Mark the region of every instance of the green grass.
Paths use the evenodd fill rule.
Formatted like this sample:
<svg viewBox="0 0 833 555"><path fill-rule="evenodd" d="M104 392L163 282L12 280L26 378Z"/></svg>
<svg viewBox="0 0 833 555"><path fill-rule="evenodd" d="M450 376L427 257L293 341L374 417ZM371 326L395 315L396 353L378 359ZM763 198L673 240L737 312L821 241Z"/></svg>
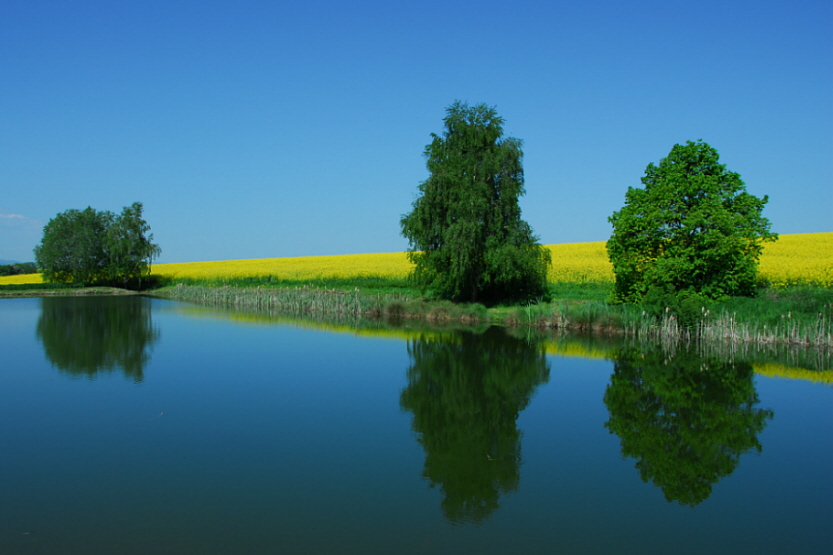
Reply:
<svg viewBox="0 0 833 555"><path fill-rule="evenodd" d="M0 292L43 291L50 291L64 289L77 289L87 287L83 284L46 283L35 283L33 284L10 284L0 285Z"/></svg>
<svg viewBox="0 0 833 555"><path fill-rule="evenodd" d="M407 279L395 279L379 277L325 278L306 280L281 279L275 276L255 276L257 277L204 279L190 278L179 278L175 280L160 280L159 286L168 286L180 283L190 286L215 287L255 288L260 287L278 289L291 289L302 288L350 291L357 289L369 294L398 294L416 298L421 296L420 288L413 286Z"/></svg>
<svg viewBox="0 0 833 555"><path fill-rule="evenodd" d="M555 300L584 301L594 301L605 302L613 288L612 283L601 283L587 282L577 283L562 282L554 284L550 284L551 297Z"/></svg>
<svg viewBox="0 0 833 555"><path fill-rule="evenodd" d="M702 339L740 343L800 344L833 347L833 289L805 286L775 290L771 289L761 290L756 298L731 298L721 302L700 302L695 298L665 306L653 302L642 305L628 304L612 305L593 297L599 293L591 291L581 299L579 294L545 303L533 303L520 307L502 307L494 312L496 319L508 325L524 325L542 327L621 332L646 339Z"/></svg>
<svg viewBox="0 0 833 555"><path fill-rule="evenodd" d="M833 289L805 286L773 290L762 290L756 298L735 297L713 307L737 314L739 319L754 321L771 326L783 323L783 319L817 320L819 316L833 307Z"/></svg>

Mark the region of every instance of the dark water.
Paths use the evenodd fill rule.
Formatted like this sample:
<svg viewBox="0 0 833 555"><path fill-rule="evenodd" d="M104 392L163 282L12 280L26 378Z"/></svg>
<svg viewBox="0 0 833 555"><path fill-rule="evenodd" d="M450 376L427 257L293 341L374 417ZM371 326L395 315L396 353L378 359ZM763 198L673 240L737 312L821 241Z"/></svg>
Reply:
<svg viewBox="0 0 833 555"><path fill-rule="evenodd" d="M224 312L140 297L14 299L0 301L0 553L833 553L833 388L828 373L786 368L749 359L625 344L516 338L494 328L471 331L356 329L332 324L317 330L244 313Z"/></svg>

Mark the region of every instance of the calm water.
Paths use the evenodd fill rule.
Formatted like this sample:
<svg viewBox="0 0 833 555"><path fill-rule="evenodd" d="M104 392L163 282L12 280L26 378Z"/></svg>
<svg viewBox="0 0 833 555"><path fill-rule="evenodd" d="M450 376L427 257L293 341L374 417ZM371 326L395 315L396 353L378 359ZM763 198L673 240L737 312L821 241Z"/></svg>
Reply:
<svg viewBox="0 0 833 555"><path fill-rule="evenodd" d="M271 321L267 318L137 297L0 299L0 553L833 553L833 387L828 383L756 374L750 362L620 345L556 344L512 337L495 328L475 332L319 329Z"/></svg>

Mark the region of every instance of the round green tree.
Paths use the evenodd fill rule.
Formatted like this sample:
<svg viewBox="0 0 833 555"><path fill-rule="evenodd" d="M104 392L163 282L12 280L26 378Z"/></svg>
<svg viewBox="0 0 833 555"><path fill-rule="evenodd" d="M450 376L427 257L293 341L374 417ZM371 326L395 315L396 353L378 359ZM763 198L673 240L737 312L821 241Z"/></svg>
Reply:
<svg viewBox="0 0 833 555"><path fill-rule="evenodd" d="M117 216L108 211L98 211L90 207L82 211L71 209L57 215L44 226L42 241L34 250L36 260L45 281L62 283L109 284L124 286L131 284L141 285L142 278L149 274L151 261L161 253L160 247L153 243L153 234L149 234L150 227L142 217L143 205L139 201L134 203Z"/></svg>
<svg viewBox="0 0 833 555"><path fill-rule="evenodd" d="M105 280L107 261L105 242L106 233L113 220L112 213L87 207L83 210L70 209L58 214L48 222L44 228L42 241L34 250L36 262L43 275L44 281L56 283L72 283L91 284Z"/></svg>
<svg viewBox="0 0 833 555"><path fill-rule="evenodd" d="M614 230L606 246L615 276L614 298L618 301L640 301L651 288L701 294L713 298L729 295L754 295L759 261L764 242L777 240L777 235L770 232L770 223L761 213L769 197L758 198L748 193L739 174L729 171L720 163L717 151L706 143L689 141L684 145L675 144L669 155L661 160L658 166L649 163L642 181L644 188L628 188L624 207L609 218Z"/></svg>
<svg viewBox="0 0 833 555"><path fill-rule="evenodd" d="M518 199L524 192L521 141L514 138L503 138L502 119L494 109L483 104L471 107L457 101L447 109L443 136L432 134L433 141L424 148L430 177L419 186L420 196L413 202L413 211L401 218L402 234L410 241L409 258L415 265L414 277L418 283L445 298L485 303L532 298L546 294L550 253L539 244L528 223L522 220Z"/></svg>

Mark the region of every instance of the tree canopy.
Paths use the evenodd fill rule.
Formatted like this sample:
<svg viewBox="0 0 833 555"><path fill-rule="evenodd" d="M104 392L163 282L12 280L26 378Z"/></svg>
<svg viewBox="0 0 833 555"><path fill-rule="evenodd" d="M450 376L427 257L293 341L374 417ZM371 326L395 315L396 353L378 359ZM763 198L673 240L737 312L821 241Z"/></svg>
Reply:
<svg viewBox="0 0 833 555"><path fill-rule="evenodd" d="M720 163L717 151L706 143L689 141L684 145L676 144L659 165L649 164L642 180L644 188L628 188L624 207L609 218L614 230L606 246L615 275L614 299L620 301L640 301L651 288L699 293L715 299L729 294L749 296L754 293L759 261L764 241L776 241L777 235L770 232L770 222L760 214L769 197L760 199L748 193L739 174L729 171Z"/></svg>
<svg viewBox="0 0 833 555"><path fill-rule="evenodd" d="M135 202L118 216L108 211L98 211L90 207L83 210L70 209L57 215L49 221L44 228L42 241L34 250L36 261L45 281L61 283L108 284L126 285L132 282L139 282L149 273L152 260L161 253L160 247L153 243L153 235L147 233L151 228L142 217L143 203Z"/></svg>
<svg viewBox="0 0 833 555"><path fill-rule="evenodd" d="M538 243L528 222L522 221L518 198L525 193L521 141L511 137L503 138L502 119L493 108L480 104L472 107L457 101L446 110L443 136L432 134L433 141L424 150L430 177L419 186L420 196L413 202L413 210L401 218L402 233L410 242L408 257L415 264L414 277L423 287L433 289L440 297L475 302L491 302L528 299L546 294L550 253Z"/></svg>

